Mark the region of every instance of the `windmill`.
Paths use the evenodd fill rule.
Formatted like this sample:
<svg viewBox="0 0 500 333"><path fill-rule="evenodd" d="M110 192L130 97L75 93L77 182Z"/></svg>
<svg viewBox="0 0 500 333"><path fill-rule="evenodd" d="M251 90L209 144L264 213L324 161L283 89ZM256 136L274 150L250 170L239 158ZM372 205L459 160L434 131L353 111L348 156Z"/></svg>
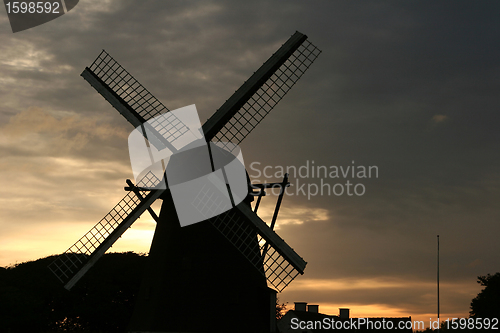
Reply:
<svg viewBox="0 0 500 333"><path fill-rule="evenodd" d="M152 173L147 173L135 184L127 180L127 193L111 211L77 242L50 264L49 268L69 290L147 209L157 223L143 279L129 328L130 332L273 332L276 291L280 292L299 274L303 274L306 262L282 239L273 230L285 187L289 184L286 176L282 183L253 185L248 181L249 195L231 209L206 221L180 228L170 188L162 189L157 186L161 180ZM302 34L296 31L201 127L206 141L241 143L301 77L321 52ZM136 128L163 114L170 114L168 109L104 50L93 63L80 74L116 109ZM266 188L274 186L282 187L270 227L257 214L257 210ZM169 138L161 128L152 126L147 139L152 144L169 144ZM158 198L163 200L159 217L150 207ZM253 209L250 204L255 195L258 199Z"/></svg>

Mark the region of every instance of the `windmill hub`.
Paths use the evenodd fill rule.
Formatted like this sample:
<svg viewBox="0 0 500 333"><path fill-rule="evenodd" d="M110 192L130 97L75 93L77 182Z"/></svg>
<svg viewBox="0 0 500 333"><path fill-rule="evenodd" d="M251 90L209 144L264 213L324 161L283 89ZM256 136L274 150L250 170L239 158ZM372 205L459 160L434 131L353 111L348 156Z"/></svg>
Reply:
<svg viewBox="0 0 500 333"><path fill-rule="evenodd" d="M231 209L243 201L248 193L248 188L246 174L241 153L237 147L233 147L232 153L228 151L227 147L223 147L211 142L210 144L183 151L172 156L166 168L166 176L168 184L181 226L186 226L212 218Z"/></svg>

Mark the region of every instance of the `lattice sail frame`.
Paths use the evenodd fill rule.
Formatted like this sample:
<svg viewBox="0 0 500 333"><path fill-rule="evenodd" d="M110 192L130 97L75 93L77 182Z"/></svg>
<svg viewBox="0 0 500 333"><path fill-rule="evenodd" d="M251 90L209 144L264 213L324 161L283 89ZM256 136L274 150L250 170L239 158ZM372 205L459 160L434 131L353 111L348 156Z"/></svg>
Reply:
<svg viewBox="0 0 500 333"><path fill-rule="evenodd" d="M82 237L67 250L52 262L48 267L57 277L62 283L66 284L89 263L92 256L99 256L94 261L104 254L105 252L114 242L106 246L105 241L109 239L114 233L117 238L121 236L130 226L161 194L162 190L156 190L154 191L129 191L108 214L107 214ZM143 186L148 185L153 187L160 182L152 173L148 173L139 183ZM73 284L77 282L77 280L68 287L69 290ZM135 212L136 217L132 218Z"/></svg>
<svg viewBox="0 0 500 333"><path fill-rule="evenodd" d="M245 218L243 214L236 209L233 209L216 217L211 220L212 225L240 251L260 273L264 275L269 283L280 292L294 280L296 276L303 273L305 262L301 259L299 262L302 266L291 264L270 241L266 236L259 232L255 226Z"/></svg>
<svg viewBox="0 0 500 333"><path fill-rule="evenodd" d="M278 69L259 89L238 111L215 136L213 141L230 142L237 144L241 143L244 139L262 120L286 94L301 77L321 53L319 49L306 39Z"/></svg>
<svg viewBox="0 0 500 333"><path fill-rule="evenodd" d="M112 57L104 50L102 51L92 64L82 72L82 76L113 106L135 127L141 126L144 134L150 142L154 144L159 151L166 147L173 151L177 151L174 147L176 140L190 130L178 117L167 108Z"/></svg>
<svg viewBox="0 0 500 333"><path fill-rule="evenodd" d="M100 79L146 121L169 110L126 70L113 58L104 50L98 56L94 61L89 68Z"/></svg>

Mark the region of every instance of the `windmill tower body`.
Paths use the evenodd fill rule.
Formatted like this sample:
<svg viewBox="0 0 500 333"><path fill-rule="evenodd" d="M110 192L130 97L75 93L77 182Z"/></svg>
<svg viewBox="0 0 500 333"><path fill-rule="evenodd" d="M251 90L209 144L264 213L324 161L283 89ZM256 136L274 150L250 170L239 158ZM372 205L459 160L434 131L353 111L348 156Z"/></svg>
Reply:
<svg viewBox="0 0 500 333"><path fill-rule="evenodd" d="M232 199L228 175L224 174L225 184L231 197L232 208L205 221L182 227L174 203L175 190L159 186L167 177L146 173L134 184L128 180L127 194L102 220L49 266L56 276L70 289L135 221L143 212L148 211L157 223L144 277L129 328L130 332L274 332L275 290L282 291L298 274L302 274L307 263L283 240L273 230L281 195L270 227L256 213L265 185L261 185L259 199L253 211L250 205L252 200L250 183L248 196L241 202ZM273 108L297 81L321 52L307 40L307 36L297 32L254 73L215 113L200 129L209 147L230 141L224 148L229 151L243 140ZM82 76L117 110L136 128L141 128L145 139L160 150L173 145L171 131L184 124L159 127L153 122L160 114L169 118L172 113L104 50L89 68L83 71ZM158 199L163 199L160 217L149 207ZM211 162L213 172L219 148L208 148L212 151ZM166 176L170 172L167 165ZM286 180L279 186L285 186Z"/></svg>
<svg viewBox="0 0 500 333"><path fill-rule="evenodd" d="M175 208L167 190L164 196L160 214L148 259L148 264L143 280L129 329L134 332L269 332L274 312L275 292L268 288L265 276L254 268L248 260L214 228L210 221L206 221L181 228L175 216ZM253 251L259 251L256 232L254 232L255 246Z"/></svg>

